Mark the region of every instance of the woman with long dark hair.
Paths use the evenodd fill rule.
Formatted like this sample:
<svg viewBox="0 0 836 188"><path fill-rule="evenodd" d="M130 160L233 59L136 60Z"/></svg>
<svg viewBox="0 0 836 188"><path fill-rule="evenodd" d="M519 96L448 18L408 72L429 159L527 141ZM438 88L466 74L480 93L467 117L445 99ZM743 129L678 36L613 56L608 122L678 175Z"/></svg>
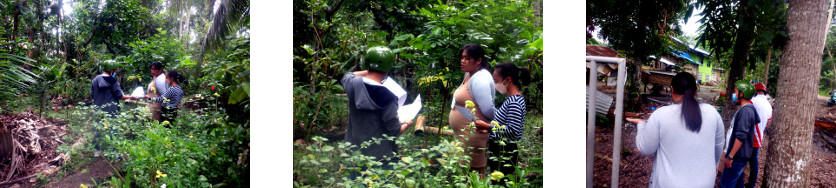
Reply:
<svg viewBox="0 0 836 188"><path fill-rule="evenodd" d="M449 114L449 123L459 141L467 146L471 157L470 165L472 170L478 171L483 177L487 164L487 160L485 148L487 147L488 133L477 131L469 126L472 123L478 118L478 120L490 121L494 119L494 80L489 70L490 66L487 61L485 56L485 52L482 47L476 44L468 44L462 49L461 60L461 70L465 73L463 82L455 91L453 95L453 106ZM472 112L467 106L466 101L472 101L474 104ZM468 138L466 141L463 136Z"/></svg>
<svg viewBox="0 0 836 188"><path fill-rule="evenodd" d="M714 187L716 175L716 166L720 160L724 143L724 127L721 117L714 107L708 104L698 102L695 97L697 89L696 81L690 73L682 72L675 75L671 82L671 94L674 104L658 108L646 121L641 119L627 118L627 121L637 124L636 146L643 155L655 154L653 169L649 187Z"/></svg>

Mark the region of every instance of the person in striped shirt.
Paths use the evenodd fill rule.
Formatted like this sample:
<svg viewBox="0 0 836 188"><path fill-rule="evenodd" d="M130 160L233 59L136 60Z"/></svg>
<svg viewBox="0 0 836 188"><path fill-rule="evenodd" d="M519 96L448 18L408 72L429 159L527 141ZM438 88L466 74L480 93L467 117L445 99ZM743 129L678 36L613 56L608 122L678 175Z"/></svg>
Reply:
<svg viewBox="0 0 836 188"><path fill-rule="evenodd" d="M488 165L493 172L498 171L508 175L512 174L515 170L518 160L517 142L522 138L526 108L525 99L521 93L520 88L530 82L530 71L526 68L520 67L511 62L504 62L494 66L493 76L496 90L500 93L508 96L501 106L494 112L494 123L489 124L481 120L475 121L480 132L490 132L488 144L489 156ZM498 182L503 186L507 178L504 178Z"/></svg>
<svg viewBox="0 0 836 188"><path fill-rule="evenodd" d="M179 85L183 80L183 76L174 70L170 70L165 74L166 82L169 86L166 91L161 97L152 97L146 94L145 97L151 99L149 100L155 103L162 103L162 108L161 110L162 114L161 121L166 122L164 121L173 122L177 115L177 109L184 95L183 91Z"/></svg>

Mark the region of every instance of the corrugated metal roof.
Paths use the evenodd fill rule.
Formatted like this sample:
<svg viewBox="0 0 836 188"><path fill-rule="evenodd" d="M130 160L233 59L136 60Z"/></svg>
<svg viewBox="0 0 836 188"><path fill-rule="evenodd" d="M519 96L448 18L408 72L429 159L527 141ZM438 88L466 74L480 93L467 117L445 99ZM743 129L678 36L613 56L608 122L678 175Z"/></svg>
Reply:
<svg viewBox="0 0 836 188"><path fill-rule="evenodd" d="M596 100L595 109L597 114L599 114L606 115L608 112L611 106L614 99L610 96L607 94L600 91L596 90ZM587 108L586 108L588 111L589 101L589 92L588 88L585 87L587 95L586 96L586 104Z"/></svg>
<svg viewBox="0 0 836 188"><path fill-rule="evenodd" d="M672 62L664 58L660 58L660 62L664 63L669 65L676 66L675 63Z"/></svg>
<svg viewBox="0 0 836 188"><path fill-rule="evenodd" d="M613 49L605 46L597 45L586 45L586 54L589 56L593 56L614 57L620 57L619 53Z"/></svg>

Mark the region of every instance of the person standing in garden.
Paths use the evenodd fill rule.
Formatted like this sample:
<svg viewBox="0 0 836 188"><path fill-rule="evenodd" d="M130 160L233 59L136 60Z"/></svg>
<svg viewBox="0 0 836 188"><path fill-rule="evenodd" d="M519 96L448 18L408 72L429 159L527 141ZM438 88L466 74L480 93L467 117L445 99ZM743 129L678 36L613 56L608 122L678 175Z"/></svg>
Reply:
<svg viewBox="0 0 836 188"><path fill-rule="evenodd" d="M128 95L124 95L119 82L115 77L116 70L122 65L112 60L107 60L102 65L104 70L101 75L98 75L91 80L91 96L96 106L109 114L113 118L120 110L118 104L118 100L131 99L137 99L137 97L133 97Z"/></svg>
<svg viewBox="0 0 836 188"><path fill-rule="evenodd" d="M177 114L177 110L182 99L184 95L184 93L179 84L183 82L183 76L174 70L169 70L166 74L166 84L170 86L167 88L165 93L163 93L161 97L152 97L149 95L144 96L154 103L162 103L161 114L161 120L164 122L169 121L167 122L173 123L176 118Z"/></svg>
<svg viewBox="0 0 836 188"><path fill-rule="evenodd" d="M152 79L148 86L148 91L147 93L149 97L158 97L165 93L168 87L167 81L164 69L163 63L159 61L155 61L150 64L150 72L152 76ZM147 105L152 113L152 119L162 122L161 117L161 113L162 103L152 103Z"/></svg>
<svg viewBox="0 0 836 188"><path fill-rule="evenodd" d="M721 179L719 183L719 187L743 187L744 182L743 175L744 168L756 154L754 145L757 137L756 132L757 124L760 124L760 118L756 109L752 104L751 100L755 93L755 87L747 81L742 80L735 82L735 89L731 99L737 104L741 106L733 117L731 123L724 158L724 169Z"/></svg>
<svg viewBox="0 0 836 188"><path fill-rule="evenodd" d="M477 44L469 44L463 47L461 56L460 65L461 70L465 72L463 81L453 94L452 108L449 114L449 123L459 141L467 146L471 158L470 167L484 177L487 164L486 148L489 134L485 132L477 131L469 126L476 120L490 121L494 119L494 114L496 110L494 104L494 79L489 70L490 66L485 57L485 52L482 47ZM466 106L466 101L474 101L473 111ZM463 135L469 139L462 138Z"/></svg>
<svg viewBox="0 0 836 188"><path fill-rule="evenodd" d="M745 187L750 188L754 187L757 179L758 169L759 168L758 159L759 148L763 145L762 138L765 136L764 131L768 125L772 117L772 113L773 111L772 106L767 96L767 89L763 83L758 83L754 85L755 91L756 89L756 94L751 100L752 105L754 106L757 112L760 122L755 125L755 135L753 146L752 156L749 162L750 169L749 173L748 182Z"/></svg>
<svg viewBox="0 0 836 188"><path fill-rule="evenodd" d="M721 116L711 105L698 102L695 97L697 89L696 80L690 73L680 72L674 76L671 82L671 96L674 104L659 108L652 113L648 120L632 118L625 118L629 122L637 124L636 146L643 155L655 154L649 187L713 187L716 178L715 167L720 160L723 146L724 125Z"/></svg>
<svg viewBox="0 0 836 188"><path fill-rule="evenodd" d="M498 109L494 113L495 122L489 124L482 120L476 120L476 126L481 131L490 130L489 136L488 149L491 157L488 161L488 165L494 173L499 172L506 176L513 173L519 159L518 147L517 143L522 137L526 112L526 106L525 99L520 90L523 85L527 85L531 79L530 75L531 73L527 68L519 67L511 62L506 62L495 65L494 69L493 76L496 90L500 93L509 95ZM507 178L502 178L499 184L504 185Z"/></svg>
<svg viewBox="0 0 836 188"><path fill-rule="evenodd" d="M131 99L137 99L137 97L126 95L124 95L119 82L115 77L116 70L122 66L117 62L112 60L108 60L102 63L103 71L101 75L98 75L91 80L91 98L93 98L94 104L97 108L107 113L110 118L114 118L119 113L120 109L118 104L118 100ZM94 132L97 139L93 139L94 146L96 150L94 153L94 157L99 157L101 152L100 153L101 146L98 139L101 139L101 134L98 129Z"/></svg>
<svg viewBox="0 0 836 188"><path fill-rule="evenodd" d="M385 80L395 61L395 54L387 47L374 47L367 50L362 64L367 70L348 73L342 77L341 82L349 100L349 112L348 125L344 140L358 147L364 142L377 138L384 139L385 136L398 136L411 125L413 121L400 122L397 112L398 108L397 97L382 84ZM393 169L391 163L396 161L393 154L397 153L397 144L391 140L383 140L376 144L374 143L365 148L360 148L361 153L366 156L372 156L383 163L382 168L389 170ZM353 180L359 172L351 170L349 178Z"/></svg>

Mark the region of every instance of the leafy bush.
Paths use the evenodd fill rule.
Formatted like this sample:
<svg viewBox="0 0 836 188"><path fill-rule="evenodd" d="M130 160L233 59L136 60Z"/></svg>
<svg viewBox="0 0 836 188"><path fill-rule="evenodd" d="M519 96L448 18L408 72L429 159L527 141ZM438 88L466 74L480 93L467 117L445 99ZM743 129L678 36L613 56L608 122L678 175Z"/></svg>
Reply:
<svg viewBox="0 0 836 188"><path fill-rule="evenodd" d="M108 118L104 113L91 107L80 107L69 120L75 125L93 125L92 128L73 126L71 130L81 133L91 133L96 132L98 136L87 135L88 138L99 144L107 159L115 163L121 164L121 171L117 172L118 179L111 179L110 184L117 186L127 185L133 187L158 187L163 184L175 187L209 187L227 185L241 185L246 186L249 182L249 122L242 124L229 122L228 118L220 108L201 109L196 112L181 110L175 123L165 122L161 123L151 120L149 110L144 106L122 105L123 112L113 118ZM62 150L71 151L68 146L62 146ZM86 119L84 117L98 117ZM215 99L210 95L210 100Z"/></svg>
<svg viewBox="0 0 836 188"><path fill-rule="evenodd" d="M334 142L322 137L314 136L311 144L294 143L294 159L293 163L295 187L435 187L535 187L542 186L542 134L538 133L542 128L542 116L527 116L522 140L518 141L519 160L514 174L502 174L512 182L504 185L490 184L490 178L484 178L469 169L470 158L466 153L465 147L453 137L447 136L440 138L438 144L423 146L420 140L421 136L412 135L409 129L401 136L388 136L367 141L358 146L345 142ZM379 159L362 155L359 149L384 140L394 140L399 147L398 152L393 158L397 161L392 162L393 170L381 170ZM348 179L350 171L359 171L360 175L355 179ZM488 173L493 175L493 170L489 169Z"/></svg>

